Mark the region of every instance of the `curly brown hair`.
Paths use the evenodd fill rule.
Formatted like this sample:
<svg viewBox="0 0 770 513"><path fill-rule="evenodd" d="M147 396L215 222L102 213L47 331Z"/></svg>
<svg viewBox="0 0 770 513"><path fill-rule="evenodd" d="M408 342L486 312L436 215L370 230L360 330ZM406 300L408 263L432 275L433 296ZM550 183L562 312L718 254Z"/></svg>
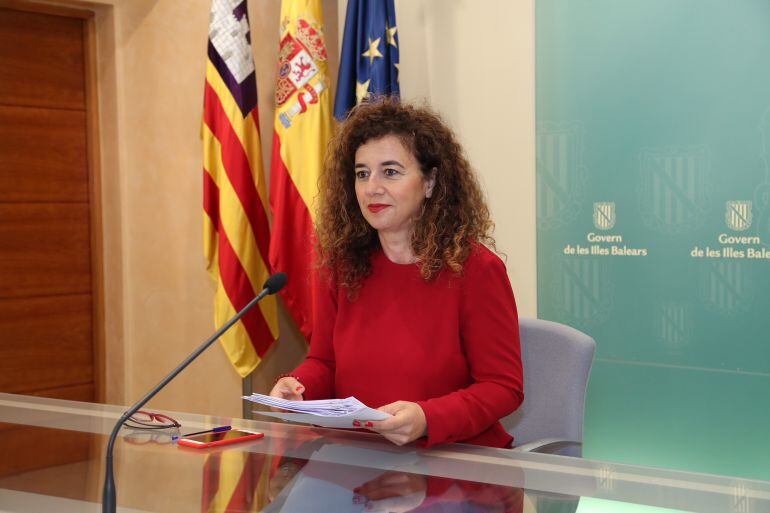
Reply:
<svg viewBox="0 0 770 513"><path fill-rule="evenodd" d="M348 296L352 298L360 287L362 279L371 272L370 255L381 246L376 230L369 225L361 212L356 198L354 165L356 151L366 142L390 135L396 136L415 157L425 180L435 168L436 180L431 197L425 199L412 233L412 245L423 280L430 281L445 267L459 275L476 241L495 248L491 232L494 226L477 178L455 136L438 115L429 108L400 103L397 99L379 98L362 104L353 109L330 143L320 181L320 202L316 228L318 264L330 273L337 286L348 289Z"/></svg>

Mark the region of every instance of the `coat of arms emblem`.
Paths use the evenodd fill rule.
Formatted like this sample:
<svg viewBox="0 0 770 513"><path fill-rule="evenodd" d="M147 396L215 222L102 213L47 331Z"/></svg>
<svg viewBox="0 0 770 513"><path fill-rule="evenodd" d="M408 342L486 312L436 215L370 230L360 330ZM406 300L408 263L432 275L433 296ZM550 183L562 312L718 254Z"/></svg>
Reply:
<svg viewBox="0 0 770 513"><path fill-rule="evenodd" d="M680 233L698 228L704 221L711 195L712 183L709 148L703 146L669 147L643 149L640 154L641 178L639 197L643 223L652 228L667 233Z"/></svg>
<svg viewBox="0 0 770 513"><path fill-rule="evenodd" d="M616 218L615 215L615 203L611 202L596 202L594 205L593 221L596 228L602 230L608 230L614 227Z"/></svg>
<svg viewBox="0 0 770 513"><path fill-rule="evenodd" d="M594 325L605 321L608 317L613 304L614 287L608 261L597 258L559 258L561 272L556 273L554 283L556 288L555 305L565 318L582 326Z"/></svg>
<svg viewBox="0 0 770 513"><path fill-rule="evenodd" d="M549 230L568 224L577 215L583 202L587 178L587 169L583 162L583 150L584 128L579 122L554 123L546 122L538 127L536 157L537 194L536 209L538 229Z"/></svg>
<svg viewBox="0 0 770 513"><path fill-rule="evenodd" d="M756 278L753 274L751 269L745 262L735 261L707 261L702 263L699 280L700 281L699 294L702 300L708 308L730 315L747 311L753 303Z"/></svg>
<svg viewBox="0 0 770 513"><path fill-rule="evenodd" d="M289 101L295 93L300 92L296 96L296 102L283 111L279 116L282 123L288 129L291 125L291 119L298 114L304 113L310 104L318 103L318 96L326 87L324 76L327 53L320 28L304 19L300 19L294 37L287 29L281 41L279 50L278 75L275 94L277 106L281 107Z"/></svg>
<svg viewBox="0 0 770 513"><path fill-rule="evenodd" d="M725 220L729 229L736 231L744 231L751 227L752 219L752 201L728 201L726 204Z"/></svg>

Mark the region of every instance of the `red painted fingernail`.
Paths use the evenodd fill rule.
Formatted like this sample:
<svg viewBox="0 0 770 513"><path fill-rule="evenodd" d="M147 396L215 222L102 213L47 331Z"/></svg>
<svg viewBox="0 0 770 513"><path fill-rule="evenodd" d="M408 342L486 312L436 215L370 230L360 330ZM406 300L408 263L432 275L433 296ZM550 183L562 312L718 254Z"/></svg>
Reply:
<svg viewBox="0 0 770 513"><path fill-rule="evenodd" d="M366 422L365 426L368 427L373 427L373 423L371 422Z"/></svg>
<svg viewBox="0 0 770 513"><path fill-rule="evenodd" d="M359 427L362 424L358 421L356 420L352 422L353 426Z"/></svg>

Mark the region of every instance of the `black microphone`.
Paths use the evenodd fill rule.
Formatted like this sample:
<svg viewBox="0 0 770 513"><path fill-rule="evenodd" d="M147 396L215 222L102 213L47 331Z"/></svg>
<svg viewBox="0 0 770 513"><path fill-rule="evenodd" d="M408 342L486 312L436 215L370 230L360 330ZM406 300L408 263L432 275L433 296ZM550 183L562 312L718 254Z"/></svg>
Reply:
<svg viewBox="0 0 770 513"><path fill-rule="evenodd" d="M269 277L264 283L263 288L267 290L267 294L274 294L281 290L285 286L287 282L287 277L286 273L280 272Z"/></svg>
<svg viewBox="0 0 770 513"><path fill-rule="evenodd" d="M108 442L106 454L105 477L103 492L102 513L116 513L116 492L113 474L113 448L118 434L122 425L184 369L264 297L276 293L286 285L287 277L286 273L280 272L269 277L263 285L263 290L233 317L221 327L157 385L120 417L113 429Z"/></svg>

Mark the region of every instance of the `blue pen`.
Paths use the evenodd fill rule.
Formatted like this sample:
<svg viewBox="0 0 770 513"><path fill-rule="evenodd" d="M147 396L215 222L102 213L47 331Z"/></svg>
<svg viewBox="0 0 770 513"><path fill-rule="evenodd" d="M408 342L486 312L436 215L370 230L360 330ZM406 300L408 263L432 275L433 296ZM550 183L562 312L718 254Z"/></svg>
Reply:
<svg viewBox="0 0 770 513"><path fill-rule="evenodd" d="M172 442L180 438L192 436L201 434L214 433L226 431L233 429L231 426L222 426L211 429L182 435L178 436L172 436Z"/></svg>

